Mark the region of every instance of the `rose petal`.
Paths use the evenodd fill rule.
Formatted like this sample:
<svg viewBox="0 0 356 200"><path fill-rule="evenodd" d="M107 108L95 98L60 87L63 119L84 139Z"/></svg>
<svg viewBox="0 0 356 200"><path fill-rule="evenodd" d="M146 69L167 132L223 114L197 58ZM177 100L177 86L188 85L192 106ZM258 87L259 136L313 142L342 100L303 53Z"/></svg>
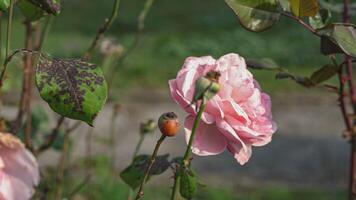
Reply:
<svg viewBox="0 0 356 200"><path fill-rule="evenodd" d="M217 130L215 125L210 125L205 123L201 121L198 127L194 140L192 147L192 151L196 154L201 156L216 155L221 153L225 150L227 143L225 137ZM191 115L190 115L186 118L184 126L185 127L186 139L187 143L188 143L193 125L195 117Z"/></svg>
<svg viewBox="0 0 356 200"><path fill-rule="evenodd" d="M248 163L249 158L251 157L252 151L251 145L245 145L245 147L244 149L242 144L237 142L238 143L229 142L227 146L227 149L233 154L235 159L242 165L244 165L247 161Z"/></svg>
<svg viewBox="0 0 356 200"><path fill-rule="evenodd" d="M4 162L5 168L3 168L3 172L11 176L16 177L32 187L33 186L38 184L39 180L39 176L38 165L34 157L28 150L23 149L21 150L2 150L0 154L0 156Z"/></svg>
<svg viewBox="0 0 356 200"><path fill-rule="evenodd" d="M34 193L34 189L23 182L19 179L15 177L8 175L7 174L0 171L0 193L2 197L6 200L26 200L31 198Z"/></svg>

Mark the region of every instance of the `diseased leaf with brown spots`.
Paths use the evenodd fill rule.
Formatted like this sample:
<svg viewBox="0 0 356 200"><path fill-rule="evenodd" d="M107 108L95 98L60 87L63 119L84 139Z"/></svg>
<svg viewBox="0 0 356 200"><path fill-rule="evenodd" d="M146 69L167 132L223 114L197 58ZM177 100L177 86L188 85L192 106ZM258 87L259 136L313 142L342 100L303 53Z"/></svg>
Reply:
<svg viewBox="0 0 356 200"><path fill-rule="evenodd" d="M40 8L46 12L50 14L57 15L60 13L61 5L59 0L28 0L32 3Z"/></svg>
<svg viewBox="0 0 356 200"><path fill-rule="evenodd" d="M54 111L63 116L68 118L81 120L92 126L94 119L104 104L107 98L107 84L104 78L101 68L93 64L85 62L79 59L51 59L41 56L37 65L35 79L36 77L36 84L41 96L49 105Z"/></svg>

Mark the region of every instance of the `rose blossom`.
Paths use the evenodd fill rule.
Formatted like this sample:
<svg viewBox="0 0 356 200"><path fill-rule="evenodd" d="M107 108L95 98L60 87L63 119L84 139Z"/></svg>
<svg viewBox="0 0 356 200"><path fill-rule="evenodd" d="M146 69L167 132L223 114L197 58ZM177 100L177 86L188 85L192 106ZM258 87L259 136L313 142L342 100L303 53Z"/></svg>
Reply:
<svg viewBox="0 0 356 200"><path fill-rule="evenodd" d="M182 68L178 73L177 78L169 81L171 95L175 102L181 106L188 114L184 123L187 142L189 139L194 120L196 116L195 105L190 106L193 96L195 85L195 80L213 70L222 73L219 82L221 89L217 95L208 101L196 134L192 148L193 153L201 156L216 155L222 153L226 149L233 154L235 159L241 164L245 164L250 158L252 151L252 146L262 146L270 142L273 134L277 128L275 123L272 119L271 108L271 99L266 93L262 92L258 83L253 79L253 75L247 70L246 64L243 58L236 54L228 54L216 60L210 56L202 57L191 57L187 58Z"/></svg>
<svg viewBox="0 0 356 200"><path fill-rule="evenodd" d="M26 149L19 139L12 135L7 133L0 133L0 200L25 200L29 199L33 196L34 192L34 186L38 184L39 180L39 172L38 165L33 155Z"/></svg>

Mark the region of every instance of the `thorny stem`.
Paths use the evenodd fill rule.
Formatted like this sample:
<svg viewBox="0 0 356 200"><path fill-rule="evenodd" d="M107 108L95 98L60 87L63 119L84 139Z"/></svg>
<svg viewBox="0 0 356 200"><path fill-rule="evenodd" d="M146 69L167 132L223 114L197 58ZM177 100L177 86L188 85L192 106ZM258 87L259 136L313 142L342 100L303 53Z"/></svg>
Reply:
<svg viewBox="0 0 356 200"><path fill-rule="evenodd" d="M24 62L23 85L22 96L23 96L21 104L23 105L22 109L26 115L25 136L25 144L28 149L30 149L33 153L32 137L31 132L32 134L32 119L31 106L32 94L33 72L33 59L32 55L26 54L24 56ZM33 27L31 23L31 22L26 21L25 23L26 29L26 35L25 48L31 50L33 47ZM22 123L22 116L19 116L19 122Z"/></svg>
<svg viewBox="0 0 356 200"><path fill-rule="evenodd" d="M350 153L350 163L349 196L349 200L355 200L356 198L356 137L354 128L356 125L356 120L351 120L350 118L346 118L345 121L348 125L347 124L348 131L350 135L350 146L351 144ZM353 82L353 69L352 58L349 56L345 56L346 78L347 78L348 86L349 90L350 102L352 105L353 113L356 114L356 101L355 86ZM350 5L350 0L344 0L343 3L344 6L343 11L343 22L345 23L349 23L350 19L349 7ZM343 113L346 111L346 108L341 108Z"/></svg>
<svg viewBox="0 0 356 200"><path fill-rule="evenodd" d="M307 29L312 33L317 36L320 37L320 35L316 30L306 23L301 19L290 14L285 12L281 12L281 16L282 15L296 21L306 28Z"/></svg>
<svg viewBox="0 0 356 200"><path fill-rule="evenodd" d="M204 97L199 108L199 109L198 113L194 121L193 127L191 133L191 135L189 139L188 145L185 152L182 163L180 163L186 167L189 167L190 163L190 155L192 151L192 147L196 133L196 131L199 126L199 125L201 118L206 106L206 100ZM178 177L176 172L174 179L174 183L172 191L171 200L175 200L177 195L178 190L179 176Z"/></svg>
<svg viewBox="0 0 356 200"><path fill-rule="evenodd" d="M86 59L90 59L92 54L92 53L96 47L99 41L103 36L105 33L111 26L118 14L120 2L120 0L115 0L113 9L111 14L109 18L107 19L105 19L105 21L104 25L100 28L99 29L91 45L85 54L84 58Z"/></svg>
<svg viewBox="0 0 356 200"><path fill-rule="evenodd" d="M144 185L150 173L150 171L154 163L159 149L161 145L166 137L166 136L162 134L162 135L159 140L158 140L153 153L151 156L149 164L146 169L143 179L141 181L140 187L136 196L135 200L137 200L143 197L144 195Z"/></svg>
<svg viewBox="0 0 356 200"><path fill-rule="evenodd" d="M5 54L5 58L8 58L10 50L11 44L12 29L13 13L15 0L10 0L9 16L8 17L7 28L6 45ZM7 64L5 59L3 66L3 69L0 75L0 89L1 89L3 85L3 81L6 75L7 69Z"/></svg>
<svg viewBox="0 0 356 200"><path fill-rule="evenodd" d="M147 0L145 4L138 17L137 30L133 41L129 47L120 58L118 61L118 66L122 65L122 64L126 58L130 55L137 46L139 43L141 36L143 29L144 31L144 26L146 18L154 2L154 0ZM108 79L108 83L110 86L112 82L118 69L117 67L112 70L112 71L109 78Z"/></svg>

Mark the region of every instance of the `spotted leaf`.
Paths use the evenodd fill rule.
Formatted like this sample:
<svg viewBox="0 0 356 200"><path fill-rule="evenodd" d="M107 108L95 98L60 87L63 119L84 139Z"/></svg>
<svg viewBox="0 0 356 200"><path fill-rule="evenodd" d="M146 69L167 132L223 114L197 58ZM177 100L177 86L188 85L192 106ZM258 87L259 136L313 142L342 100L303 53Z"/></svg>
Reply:
<svg viewBox="0 0 356 200"><path fill-rule="evenodd" d="M73 119L81 120L92 126L94 119L104 104L107 98L107 84L104 78L102 69L93 64L85 62L79 59L51 59L41 56L36 69L36 84L41 96L49 105L54 111L63 116Z"/></svg>

